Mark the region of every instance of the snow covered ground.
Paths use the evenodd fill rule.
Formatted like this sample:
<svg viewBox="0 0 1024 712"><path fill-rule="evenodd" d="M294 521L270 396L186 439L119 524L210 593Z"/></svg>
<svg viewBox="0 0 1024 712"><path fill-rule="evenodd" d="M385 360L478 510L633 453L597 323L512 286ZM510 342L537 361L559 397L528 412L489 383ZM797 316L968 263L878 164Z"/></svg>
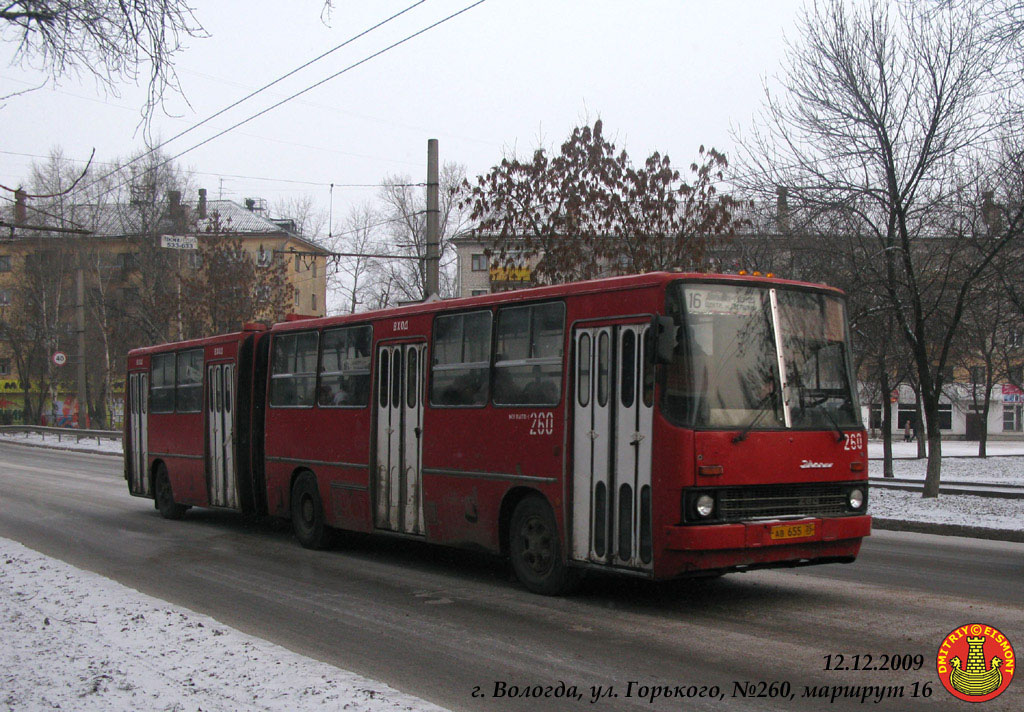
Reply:
<svg viewBox="0 0 1024 712"><path fill-rule="evenodd" d="M989 483L1024 486L1024 455L1017 457L989 457L984 459L978 458L944 457L942 462L941 479L942 483ZM893 465L894 478L924 480L926 473L927 459L898 459L894 458ZM881 477L883 473L881 460L870 460L869 465L869 477Z"/></svg>
<svg viewBox="0 0 1024 712"><path fill-rule="evenodd" d="M1024 499L1007 499L962 495L941 495L937 498L922 499L920 492L904 491L875 487L870 489L868 513L877 519L887 519L910 522L966 526L997 530L1024 532Z"/></svg>
<svg viewBox="0 0 1024 712"><path fill-rule="evenodd" d="M945 440L942 443L942 454L944 458L977 457L979 448L977 441ZM988 456L1019 455L1024 456L1024 441L988 441L986 451ZM904 442L901 437L894 436L893 443L893 458L917 458L917 442ZM881 459L883 455L883 444L881 440L870 440L868 444L868 453L869 459Z"/></svg>
<svg viewBox="0 0 1024 712"><path fill-rule="evenodd" d="M89 438L76 441L73 430L69 430L69 435L60 434L60 436L49 433L44 434L34 433L0 433L0 441L43 446L60 449L121 454L123 450L122 441L117 440Z"/></svg>
<svg viewBox="0 0 1024 712"><path fill-rule="evenodd" d="M223 712L242 710L349 710L355 712L441 712L442 708L374 681L303 656L229 628L211 618L134 591L115 582L42 555L0 537L0 687L0 709L30 712L37 710L145 710Z"/></svg>

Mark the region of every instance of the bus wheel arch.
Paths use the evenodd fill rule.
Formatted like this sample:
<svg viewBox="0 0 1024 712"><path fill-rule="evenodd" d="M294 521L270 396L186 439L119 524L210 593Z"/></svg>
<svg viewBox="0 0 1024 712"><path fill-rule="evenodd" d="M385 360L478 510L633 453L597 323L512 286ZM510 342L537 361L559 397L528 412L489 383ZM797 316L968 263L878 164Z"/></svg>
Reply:
<svg viewBox="0 0 1024 712"><path fill-rule="evenodd" d="M317 479L314 473L308 469L298 469L293 473L289 490L289 511L293 531L300 544L307 549L323 549L329 547L331 540L331 532L327 525Z"/></svg>
<svg viewBox="0 0 1024 712"><path fill-rule="evenodd" d="M180 520L189 507L175 502L172 486L166 465L162 460L156 460L151 469L151 481L155 507L163 518L173 520Z"/></svg>
<svg viewBox="0 0 1024 712"><path fill-rule="evenodd" d="M566 558L553 509L546 497L537 491L526 488L519 488L526 491L518 493L509 506L510 511L507 527L507 534L503 538L503 549L506 549L514 572L519 581L530 591L544 595L562 595L572 592L580 582L582 572L570 565ZM506 508L503 500L501 521L503 522ZM506 502L513 499L507 495Z"/></svg>

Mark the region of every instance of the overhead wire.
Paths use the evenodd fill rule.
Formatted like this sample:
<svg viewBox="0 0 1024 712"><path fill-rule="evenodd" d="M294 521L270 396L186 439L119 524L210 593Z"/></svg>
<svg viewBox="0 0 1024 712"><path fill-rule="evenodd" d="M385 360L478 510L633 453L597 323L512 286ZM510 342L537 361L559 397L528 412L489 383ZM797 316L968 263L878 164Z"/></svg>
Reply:
<svg viewBox="0 0 1024 712"><path fill-rule="evenodd" d="M84 190L131 166L164 147L168 144L184 136L286 79L388 23L427 1L419 0L411 5L357 34L350 37L341 43L255 90L166 140L144 152L127 163L99 177L81 190ZM242 124L236 124L233 129Z"/></svg>
<svg viewBox="0 0 1024 712"><path fill-rule="evenodd" d="M451 20L486 2L486 0L477 1L383 48L307 87L247 117L182 151L170 156L154 165L150 169L155 170L220 137L264 115L290 101L309 92L338 77ZM123 181L104 191L111 192L127 184L128 181Z"/></svg>

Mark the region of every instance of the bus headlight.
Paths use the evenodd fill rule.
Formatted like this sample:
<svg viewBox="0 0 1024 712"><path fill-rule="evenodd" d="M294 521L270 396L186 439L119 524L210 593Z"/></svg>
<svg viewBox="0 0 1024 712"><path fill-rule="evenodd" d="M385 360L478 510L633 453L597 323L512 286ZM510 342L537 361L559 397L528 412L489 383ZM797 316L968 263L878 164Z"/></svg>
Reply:
<svg viewBox="0 0 1024 712"><path fill-rule="evenodd" d="M696 498L694 507L696 512L700 517L705 518L709 517L713 513L715 501L712 495L706 494L701 494Z"/></svg>
<svg viewBox="0 0 1024 712"><path fill-rule="evenodd" d="M864 491L860 488L853 488L848 495L848 502L851 509L858 510L862 508L865 502Z"/></svg>

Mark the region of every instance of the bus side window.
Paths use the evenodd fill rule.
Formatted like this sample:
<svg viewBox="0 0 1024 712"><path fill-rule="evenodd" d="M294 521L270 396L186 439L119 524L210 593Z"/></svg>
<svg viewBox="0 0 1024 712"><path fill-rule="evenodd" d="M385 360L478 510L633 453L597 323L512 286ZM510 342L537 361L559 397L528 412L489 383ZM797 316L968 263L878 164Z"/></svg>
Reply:
<svg viewBox="0 0 1024 712"><path fill-rule="evenodd" d="M506 307L499 310L498 315L494 400L495 405L554 406L560 401L561 391L565 308L561 301L521 307Z"/></svg>
<svg viewBox="0 0 1024 712"><path fill-rule="evenodd" d="M273 407L311 407L315 401L316 367L318 348L318 332L304 332L303 333L278 335L274 338L273 347L270 395L269 403Z"/></svg>
<svg viewBox="0 0 1024 712"><path fill-rule="evenodd" d="M318 405L325 407L365 407L368 403L369 394L372 327L368 325L327 330L323 332Z"/></svg>
<svg viewBox="0 0 1024 712"><path fill-rule="evenodd" d="M492 316L490 310L436 317L434 322L430 395L431 406L481 406L486 404L488 396L488 382Z"/></svg>
<svg viewBox="0 0 1024 712"><path fill-rule="evenodd" d="M174 353L153 355L151 362L150 394L151 408L151 413L174 413L175 383L175 361L176 357Z"/></svg>

